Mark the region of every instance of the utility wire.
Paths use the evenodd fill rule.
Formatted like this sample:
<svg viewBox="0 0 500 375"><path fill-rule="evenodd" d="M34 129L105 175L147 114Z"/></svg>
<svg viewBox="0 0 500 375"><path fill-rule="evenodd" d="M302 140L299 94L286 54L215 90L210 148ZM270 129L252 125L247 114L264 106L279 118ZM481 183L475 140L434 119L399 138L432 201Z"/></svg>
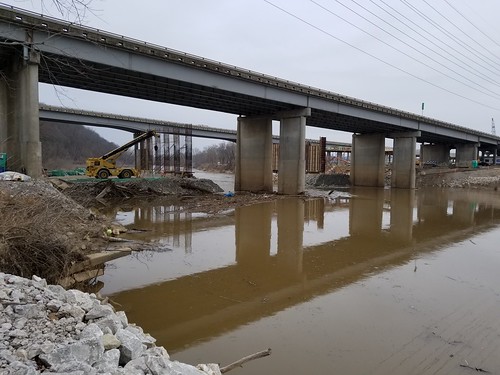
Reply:
<svg viewBox="0 0 500 375"><path fill-rule="evenodd" d="M408 28L416 34L442 51L474 71L483 76L487 76L472 65L478 65L482 68L488 70L490 73L498 75L499 74L485 66L480 64L473 60L470 63L458 57L442 47L415 28L403 21L388 10L378 4L373 0L368 0L373 4L387 14ZM401 13L383 1L381 0L382 3L408 21L421 29L429 35L434 38L434 36ZM378 18L400 31L404 34L408 36L408 34L398 29L387 21L374 14ZM438 40L443 44L450 48L461 56L461 53L452 46L447 46L443 41ZM489 78L481 78L491 83L499 84L499 83ZM455 62L453 63L465 70L467 70ZM424 44L419 41L416 42L427 48ZM416 40L415 38L409 36L412 40ZM448 58L444 57L446 60L450 61ZM430 50L434 52L434 50L429 48ZM369 12L373 14L370 10Z"/></svg>
<svg viewBox="0 0 500 375"><path fill-rule="evenodd" d="M477 30L495 44L500 47L500 45L497 41L493 39L487 34L480 29L471 21L462 13L447 0L444 0L451 8L461 16L470 24Z"/></svg>
<svg viewBox="0 0 500 375"><path fill-rule="evenodd" d="M486 63L493 68L498 70L499 68L491 64L491 58L486 56L481 52L476 49L465 42L456 37L454 34L447 30L429 17L405 0L400 0L403 4L409 8L418 15L430 24L452 40L458 45L460 46L477 57L482 61Z"/></svg>
<svg viewBox="0 0 500 375"><path fill-rule="evenodd" d="M489 53L498 60L500 57L499 57L492 53L490 49L487 48L483 45L474 39L468 34L464 32L462 28L459 27L447 17L444 15L426 0L421 0L425 3L432 9L449 23L457 30L472 41L474 45L478 45L479 46Z"/></svg>
<svg viewBox="0 0 500 375"><path fill-rule="evenodd" d="M268 0L262 0L265 2L275 8L297 20L322 33L374 59L382 63L414 78L418 80L426 83L434 87L446 92L484 107L489 108L495 110L500 110L500 108L494 107L465 96L445 88L412 73L397 66L374 55L344 40L339 38L323 29L290 12L283 8L282 8Z"/></svg>
<svg viewBox="0 0 500 375"><path fill-rule="evenodd" d="M438 69L427 63L417 59L380 38L359 27L350 21L328 9L314 0L310 0L311 2L332 15L340 19L375 39L396 51L425 66L443 75L485 95L489 96L496 99L500 99L500 94L493 91L477 83L458 72L448 67L437 60L416 49L404 41L385 30L363 16L359 14L337 0L333 0L381 30L385 32L410 48L415 50L444 68L451 71L460 77L483 89L482 90L468 83L462 81Z"/></svg>
<svg viewBox="0 0 500 375"><path fill-rule="evenodd" d="M390 23L359 3L355 0L350 0L364 10L409 38L423 47L428 49L435 54L473 75L494 85L500 85L499 82L487 77L485 78L483 73L478 71L479 74L473 72L474 69L469 69L469 67L464 67L435 50L425 45L417 39ZM425 53L409 44L366 18L344 4L337 0L334 0L368 22L403 43L407 46L423 55L424 57L428 58L456 74L469 81L482 87L482 86L464 76L460 73L450 68L444 64L429 56ZM486 87L485 89L489 91Z"/></svg>
<svg viewBox="0 0 500 375"><path fill-rule="evenodd" d="M388 4L383 0L380 0L385 6L391 9L405 19L433 38L435 38L444 45L448 48L452 49L454 51L460 55L464 55L463 54L462 52L457 50L454 46L448 44L440 39L437 38L431 33L429 31L418 24L399 11ZM478 65L496 75L500 74L499 73L492 70L488 67L478 62L473 60L469 57L469 58L473 63ZM472 53L473 56L478 57L476 54ZM369 0L372 1L373 3L373 0ZM441 48L443 47L438 47Z"/></svg>

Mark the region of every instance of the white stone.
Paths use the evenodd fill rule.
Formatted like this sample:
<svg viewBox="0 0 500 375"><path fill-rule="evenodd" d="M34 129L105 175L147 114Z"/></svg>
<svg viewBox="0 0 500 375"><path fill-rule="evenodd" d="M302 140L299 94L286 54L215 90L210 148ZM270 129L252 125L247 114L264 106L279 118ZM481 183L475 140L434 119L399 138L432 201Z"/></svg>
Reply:
<svg viewBox="0 0 500 375"><path fill-rule="evenodd" d="M105 317L114 314L113 308L109 305L94 304L94 306L88 312L85 316L86 321L87 320L94 319Z"/></svg>
<svg viewBox="0 0 500 375"><path fill-rule="evenodd" d="M121 343L113 334L106 334L102 336L102 342L105 350L115 349L120 347Z"/></svg>
<svg viewBox="0 0 500 375"><path fill-rule="evenodd" d="M94 305L94 301L87 293L81 292L82 291L71 289L73 290L68 290L65 294L66 302L73 304L75 304L80 307L87 312L91 309L92 309Z"/></svg>
<svg viewBox="0 0 500 375"><path fill-rule="evenodd" d="M112 349L104 352L104 353L101 359L95 363L93 367L102 373L107 373L105 372L114 373L119 366L120 352L118 349Z"/></svg>
<svg viewBox="0 0 500 375"><path fill-rule="evenodd" d="M119 329L116 334L116 338L123 344L119 347L121 355L120 360L120 364L125 364L134 359L138 357L146 350L146 346L142 344L141 340L132 333L128 331L123 329Z"/></svg>

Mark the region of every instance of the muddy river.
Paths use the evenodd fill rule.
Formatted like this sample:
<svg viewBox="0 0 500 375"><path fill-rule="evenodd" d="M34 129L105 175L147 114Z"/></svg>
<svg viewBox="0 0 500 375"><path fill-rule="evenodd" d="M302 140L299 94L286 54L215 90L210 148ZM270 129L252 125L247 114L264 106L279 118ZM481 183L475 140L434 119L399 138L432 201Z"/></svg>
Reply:
<svg viewBox="0 0 500 375"><path fill-rule="evenodd" d="M214 362L225 365L252 353L271 348L272 355L248 363L230 374L471 374L479 370L500 373L500 193L492 190L457 190L425 189L415 191L365 188L346 191L315 191L312 198L293 198L243 207L214 216L184 213L181 207L147 203L118 210L116 219L128 228L138 230L127 237L152 242L153 249L116 260L106 266L101 293L107 296L136 323L158 340L175 359L192 364ZM210 176L226 190L232 189L232 175Z"/></svg>

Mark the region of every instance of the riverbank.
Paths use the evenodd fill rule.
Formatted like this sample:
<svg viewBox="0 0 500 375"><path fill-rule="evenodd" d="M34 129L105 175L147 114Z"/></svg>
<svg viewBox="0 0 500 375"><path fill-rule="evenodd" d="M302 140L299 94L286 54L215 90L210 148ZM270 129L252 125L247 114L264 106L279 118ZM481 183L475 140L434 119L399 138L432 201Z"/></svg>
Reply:
<svg viewBox="0 0 500 375"><path fill-rule="evenodd" d="M20 369L27 368L25 372L6 372L15 373L35 374L49 366L38 360L43 353L25 349L38 339L29 335L50 334L55 330L65 335L70 335L76 341L71 341L65 336L57 336L44 350L57 350L64 353L73 347L82 347L77 342L85 338L84 328L96 322L90 318L83 321L89 312L75 302L78 309L64 296L54 296L44 290L63 289L45 286L45 282L37 277L30 277L39 271L64 269L78 262L86 254L116 246L109 239L121 231L109 219L65 196L65 192L91 207L106 205L108 200L128 198L114 195L131 194L136 190L141 200L151 196L161 196L181 204L186 211L215 213L239 206L270 200L287 198L276 194L222 194L210 192L211 183L196 180L187 182L181 181L177 184L166 180L132 180L133 184L102 182L93 180L86 185L65 182L68 186L59 185L59 190L46 180L22 182L0 182L0 213L3 220L0 224L0 255L5 255L9 246L14 244L17 256L24 256L13 261L3 260L0 270L6 273L0 277L0 290L7 294L0 293L0 356L5 370L15 362ZM443 180L453 187L475 187L496 188L500 170L492 168L464 171L423 170L430 186L445 187ZM31 280L21 281L5 272L5 267L18 266L25 261L31 262L31 266L40 265L36 272L21 270ZM146 363L171 363L163 351L150 353L145 343L147 349L138 357ZM87 359L75 366L88 369L95 366L105 354L105 349L96 362L89 364ZM93 328L87 328L101 338L110 332L101 328L101 334ZM314 184L316 188L327 189L333 187L328 183ZM47 263L46 254L55 255L56 261ZM114 332L110 327L112 335L116 336L119 328L126 330L129 326L122 325ZM112 357L114 365L117 356L116 351L105 355ZM93 305L99 302L96 296L89 294ZM59 300L54 307L48 307L51 300ZM145 359L160 353L160 359ZM46 327L38 326L38 320L45 322ZM54 370L63 364L56 364L49 369ZM38 310L38 305L45 305L44 310ZM80 314L85 327L79 324ZM125 366L118 361L118 370ZM309 183L318 178L308 178ZM31 324L35 327L27 333ZM187 185L196 187L188 190ZM65 360L64 365L73 361ZM36 249L35 253L26 251ZM103 309L112 310L111 306Z"/></svg>

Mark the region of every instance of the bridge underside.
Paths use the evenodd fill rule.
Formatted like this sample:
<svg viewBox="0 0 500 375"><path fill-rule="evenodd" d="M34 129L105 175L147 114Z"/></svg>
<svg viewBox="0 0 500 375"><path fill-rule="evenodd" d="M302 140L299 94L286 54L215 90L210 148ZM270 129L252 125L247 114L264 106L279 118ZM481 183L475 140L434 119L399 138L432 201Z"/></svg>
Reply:
<svg viewBox="0 0 500 375"><path fill-rule="evenodd" d="M58 85L93 91L185 106L247 116L272 116L276 113L304 107L280 101L253 95L230 92L215 85L209 86L197 84L180 79L175 79L113 66L43 52L40 57L39 74L39 81L43 83ZM337 113L329 108L327 110L311 107L311 116L307 118L306 125L316 127L353 133L368 134L374 133L383 134L405 131L421 130L421 136L417 138L417 142L442 143L456 142L457 138L450 132L436 133L436 128L431 126L428 130L411 126L402 129L401 121L393 124L386 121L379 121L375 118L357 117L348 111L344 113L343 108L338 108ZM464 139L464 144L469 141Z"/></svg>

